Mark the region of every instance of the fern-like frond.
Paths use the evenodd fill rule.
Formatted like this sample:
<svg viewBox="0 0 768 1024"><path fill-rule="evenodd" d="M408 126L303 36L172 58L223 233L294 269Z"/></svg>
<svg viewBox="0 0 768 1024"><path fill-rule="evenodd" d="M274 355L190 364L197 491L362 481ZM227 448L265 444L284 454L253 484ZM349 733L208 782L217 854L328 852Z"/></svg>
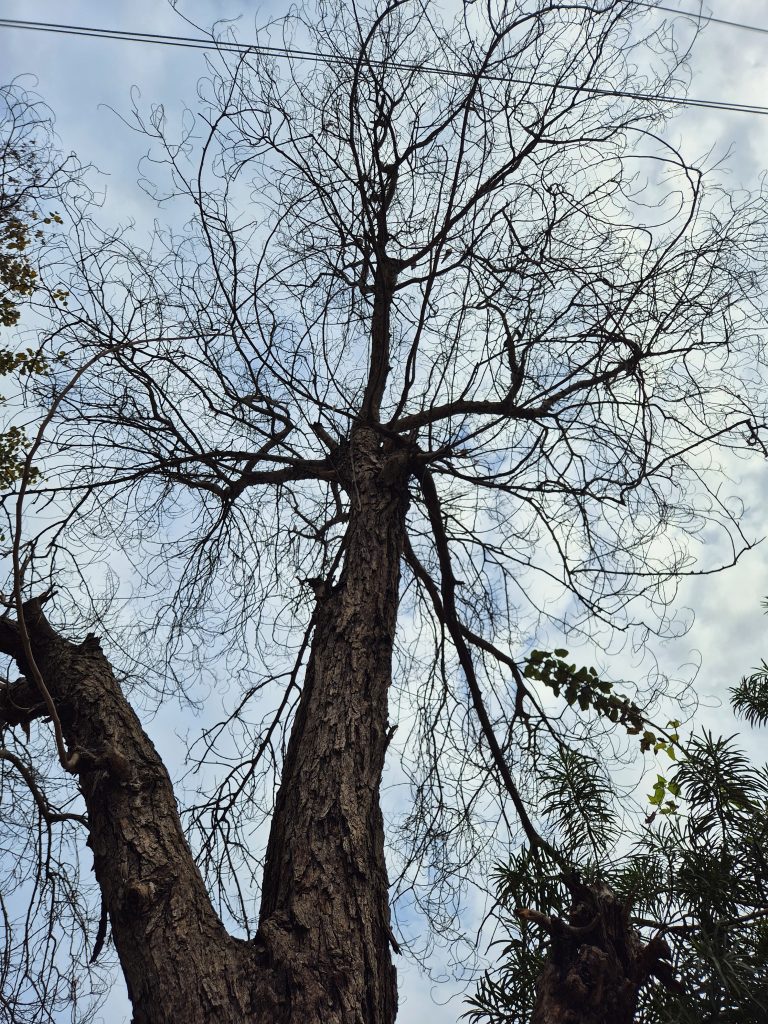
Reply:
<svg viewBox="0 0 768 1024"><path fill-rule="evenodd" d="M541 774L544 790L541 797L541 803L545 814L556 828L558 841L565 853L576 862L599 857L607 850L615 837L617 826L613 805L615 793L610 777L594 757L571 748L562 746L547 758Z"/></svg>
<svg viewBox="0 0 768 1024"><path fill-rule="evenodd" d="M759 668L755 669L751 675L744 677L738 685L730 690L732 705L736 713L742 716L752 725L762 725L768 723L768 663L763 659Z"/></svg>

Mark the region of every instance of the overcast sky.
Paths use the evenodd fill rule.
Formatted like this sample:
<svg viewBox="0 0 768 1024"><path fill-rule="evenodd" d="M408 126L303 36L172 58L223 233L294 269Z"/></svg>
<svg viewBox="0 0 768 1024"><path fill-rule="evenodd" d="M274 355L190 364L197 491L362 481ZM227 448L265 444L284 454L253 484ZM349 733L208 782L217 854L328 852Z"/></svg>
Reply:
<svg viewBox="0 0 768 1024"><path fill-rule="evenodd" d="M61 147L98 166L109 198L105 214L113 219L147 222L156 212L135 185L137 163L146 148L142 139L128 130L118 116L129 114L132 89L139 89L142 105L163 102L172 124L185 102L193 103L197 80L204 66L200 52L12 30L0 27L0 78L5 83L18 74L34 74L37 90L55 111ZM768 653L768 633L759 602L768 591L768 540L747 555L738 567L718 576L687 581L680 587L679 606L690 609L694 622L685 638L655 647L664 668L672 674L685 671L685 665L701 664L696 684L704 704L700 719L719 731L730 727L720 703L724 690ZM714 25L705 31L695 48L691 94L699 98L768 103L768 35ZM688 155L730 151L729 179L736 188L754 182L768 164L768 117L688 110L681 114L668 131L674 141L681 140ZM130 3L106 3L101 0L0 0L0 16L157 33L193 34L162 0L134 0ZM463 1011L459 1001L447 1001L456 986L436 985L401 965L401 1024L450 1024ZM746 532L757 540L767 532L768 467L756 462L735 466L738 488L746 507ZM253 40L253 7L242 0L180 0L179 9L201 24L242 15L237 32L243 41ZM713 4L712 14L768 28L766 0L721 0ZM104 1015L109 1024L129 1019L128 1004L120 984ZM156 722L149 728L162 753L172 750L171 739ZM690 10L695 4L667 0L667 5ZM262 15L281 13L269 3L260 7ZM707 552L707 561L728 557L728 552Z"/></svg>

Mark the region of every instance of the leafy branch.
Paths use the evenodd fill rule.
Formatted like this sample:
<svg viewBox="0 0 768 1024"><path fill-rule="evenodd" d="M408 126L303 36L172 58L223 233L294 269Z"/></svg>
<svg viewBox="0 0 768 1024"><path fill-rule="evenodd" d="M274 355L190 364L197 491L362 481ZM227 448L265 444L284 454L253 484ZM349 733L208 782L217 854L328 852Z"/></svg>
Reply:
<svg viewBox="0 0 768 1024"><path fill-rule="evenodd" d="M567 663L568 650L560 648L550 652L534 649L525 660L524 677L541 682L553 691L558 698L561 694L569 706L577 705L583 711L593 710L613 723L624 727L628 735L641 735L640 748L642 752L665 753L674 761L679 743L678 729L681 723L677 720L671 720L666 724L674 731L667 733L656 726L649 728L650 723L639 706L629 698L614 692L614 684L600 678L595 668L584 666L577 668L575 663Z"/></svg>

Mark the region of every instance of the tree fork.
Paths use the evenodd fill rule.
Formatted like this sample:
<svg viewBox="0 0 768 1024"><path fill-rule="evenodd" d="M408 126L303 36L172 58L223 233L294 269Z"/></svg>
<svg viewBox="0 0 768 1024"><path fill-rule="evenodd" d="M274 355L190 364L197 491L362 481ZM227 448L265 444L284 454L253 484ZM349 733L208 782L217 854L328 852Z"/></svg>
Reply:
<svg viewBox="0 0 768 1024"><path fill-rule="evenodd" d="M312 647L302 695L290 739L268 845L259 928L254 943L230 937L215 912L183 834L171 782L160 757L121 690L97 639L91 635L79 645L66 640L47 621L39 601L27 602L23 613L34 661L54 701L65 740L76 758L76 770L88 813L89 847L134 1011L133 1024L346 1024L393 1024L397 1009L396 978L390 946L397 947L391 932L379 788L389 736L387 712L406 508L408 463L401 451L385 452L373 429L359 428L345 456L351 511L340 580L319 598ZM27 679L0 688L0 722L25 725L47 713ZM17 622L0 618L0 647L30 675Z"/></svg>

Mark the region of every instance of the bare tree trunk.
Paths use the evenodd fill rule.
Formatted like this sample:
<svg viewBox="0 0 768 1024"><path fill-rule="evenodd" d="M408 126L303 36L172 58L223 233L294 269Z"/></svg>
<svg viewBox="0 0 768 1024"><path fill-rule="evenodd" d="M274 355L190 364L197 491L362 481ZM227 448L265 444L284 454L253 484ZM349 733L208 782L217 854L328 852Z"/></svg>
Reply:
<svg viewBox="0 0 768 1024"><path fill-rule="evenodd" d="M668 960L670 948L660 936L645 944L631 922L629 910L606 885L589 886L572 879L569 883L574 899L567 921L529 910L517 910L518 917L543 927L552 939L547 961L537 983L537 994L530 1024L632 1024L635 1018L641 986L654 974L670 990L680 989Z"/></svg>
<svg viewBox="0 0 768 1024"><path fill-rule="evenodd" d="M184 837L168 772L121 690L95 637L77 646L60 636L47 621L38 602L27 603L25 617L36 663L57 708L67 745L79 758L76 769L87 808L94 865L137 1024L390 1024L396 1015L396 977L391 961L388 893L379 787L388 740L387 711L407 489L403 455L383 456L373 431L360 427L344 461L350 480L351 515L340 583L319 597L311 656L287 754L269 841L259 931L252 944L228 936L213 908ZM10 725L26 723L46 712L33 684L26 680L0 689L0 720ZM26 669L17 623L0 618L0 647Z"/></svg>
<svg viewBox="0 0 768 1024"><path fill-rule="evenodd" d="M362 428L355 433L345 473L349 475L351 512L343 571L338 585L319 596L314 641L303 693L287 753L270 839L264 878L260 933L275 962L282 964L286 1011L275 1020L334 1024L390 1024L396 1013L396 977L390 954L391 934L379 788L387 742L387 701L396 618L405 507L405 479L396 453L385 468L374 433Z"/></svg>

